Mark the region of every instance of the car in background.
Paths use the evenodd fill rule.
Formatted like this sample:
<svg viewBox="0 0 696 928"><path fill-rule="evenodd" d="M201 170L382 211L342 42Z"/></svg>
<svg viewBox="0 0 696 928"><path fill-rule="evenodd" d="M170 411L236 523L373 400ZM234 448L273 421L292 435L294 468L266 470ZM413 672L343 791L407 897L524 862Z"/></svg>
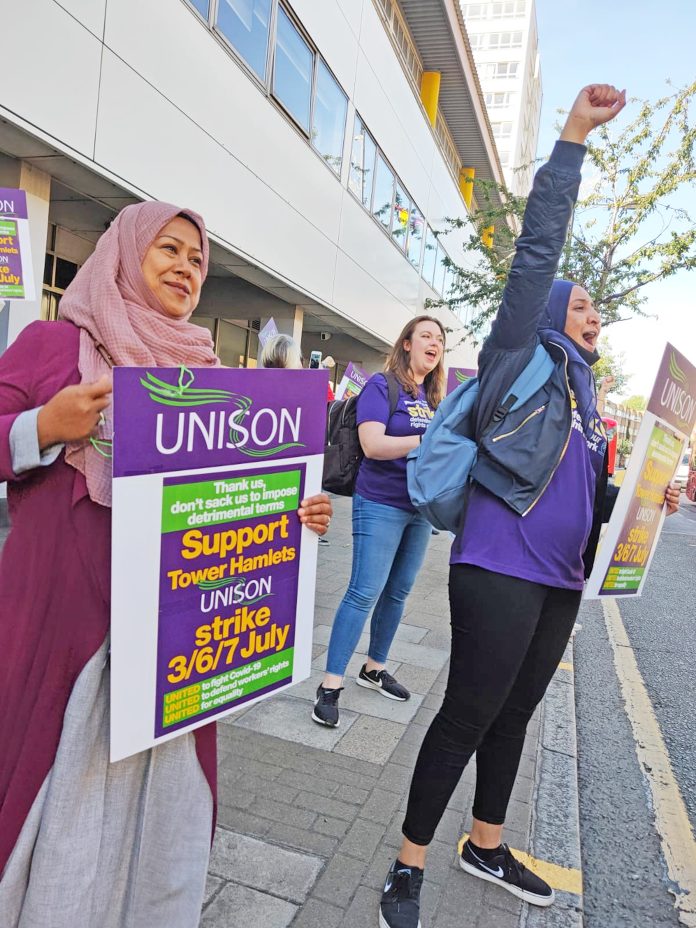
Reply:
<svg viewBox="0 0 696 928"><path fill-rule="evenodd" d="M686 488L689 478L691 453L687 451L683 456L681 461L677 469L674 480L681 491Z"/></svg>

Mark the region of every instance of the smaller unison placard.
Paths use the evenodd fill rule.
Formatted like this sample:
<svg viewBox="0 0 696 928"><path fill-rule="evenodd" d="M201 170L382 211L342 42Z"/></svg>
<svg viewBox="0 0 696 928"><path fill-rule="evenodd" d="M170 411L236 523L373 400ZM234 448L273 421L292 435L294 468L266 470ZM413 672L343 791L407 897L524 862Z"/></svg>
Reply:
<svg viewBox="0 0 696 928"><path fill-rule="evenodd" d="M320 371L114 368L114 395L111 662L111 761L115 761L179 735L306 678L310 674L317 545L317 535L302 527L296 512L302 499L321 490L328 372Z"/></svg>
<svg viewBox="0 0 696 928"><path fill-rule="evenodd" d="M336 390L336 399L340 400L359 395L369 378L369 375L357 365L350 361Z"/></svg>
<svg viewBox="0 0 696 928"><path fill-rule="evenodd" d="M24 190L9 188L0 188L0 300L35 300L35 290L32 261L26 194Z"/></svg>
<svg viewBox="0 0 696 928"><path fill-rule="evenodd" d="M585 598L628 597L641 595L665 519L664 500L666 487L673 479L696 422L696 367L671 345L667 344L654 386L634 446L628 468L584 594Z"/></svg>

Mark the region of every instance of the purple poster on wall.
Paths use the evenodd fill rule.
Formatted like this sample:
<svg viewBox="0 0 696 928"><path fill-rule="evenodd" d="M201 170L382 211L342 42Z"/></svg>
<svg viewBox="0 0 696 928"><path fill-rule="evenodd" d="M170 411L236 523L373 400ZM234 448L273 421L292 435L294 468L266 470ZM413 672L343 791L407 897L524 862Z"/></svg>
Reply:
<svg viewBox="0 0 696 928"><path fill-rule="evenodd" d="M321 489L327 372L319 371L261 371L115 368L114 375L112 642L112 760L117 760L200 725L307 677L310 671L317 537L301 526L296 512L302 499Z"/></svg>
<svg viewBox="0 0 696 928"><path fill-rule="evenodd" d="M35 295L31 255L26 194L24 190L9 188L0 188L0 300L33 300Z"/></svg>

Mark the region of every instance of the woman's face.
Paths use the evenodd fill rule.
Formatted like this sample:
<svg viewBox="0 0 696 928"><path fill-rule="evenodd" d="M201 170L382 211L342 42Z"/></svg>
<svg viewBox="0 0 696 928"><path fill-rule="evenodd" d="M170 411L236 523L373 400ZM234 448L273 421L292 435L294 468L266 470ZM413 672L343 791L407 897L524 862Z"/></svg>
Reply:
<svg viewBox="0 0 696 928"><path fill-rule="evenodd" d="M415 326L411 339L404 340L403 346L405 351L410 352L410 368L416 376L425 376L436 368L442 357L444 349L444 337L440 328L436 323L428 321L421 321Z"/></svg>
<svg viewBox="0 0 696 928"><path fill-rule="evenodd" d="M587 291L578 285L574 285L571 291L567 312L565 328L565 333L580 346L591 352L596 349L601 327L601 320Z"/></svg>
<svg viewBox="0 0 696 928"><path fill-rule="evenodd" d="M182 217L175 217L163 227L145 254L141 267L146 284L158 299L169 317L179 319L188 317L196 307L200 297L203 256L200 232L194 224Z"/></svg>

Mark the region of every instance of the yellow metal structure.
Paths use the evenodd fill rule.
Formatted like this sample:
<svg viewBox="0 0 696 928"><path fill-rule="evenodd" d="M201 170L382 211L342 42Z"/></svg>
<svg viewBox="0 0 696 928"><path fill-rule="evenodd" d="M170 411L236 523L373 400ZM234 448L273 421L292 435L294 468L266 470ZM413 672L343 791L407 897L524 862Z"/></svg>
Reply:
<svg viewBox="0 0 696 928"><path fill-rule="evenodd" d="M420 93L422 102L432 126L436 127L441 76L440 72L428 71L423 71L421 78Z"/></svg>
<svg viewBox="0 0 696 928"><path fill-rule="evenodd" d="M494 232L495 230L494 224L489 226L484 228L481 233L481 238L484 245L489 248L493 247Z"/></svg>
<svg viewBox="0 0 696 928"><path fill-rule="evenodd" d="M472 205L473 185L475 174L475 168L471 167L462 167L459 173L459 184L460 190L466 206L470 211Z"/></svg>

